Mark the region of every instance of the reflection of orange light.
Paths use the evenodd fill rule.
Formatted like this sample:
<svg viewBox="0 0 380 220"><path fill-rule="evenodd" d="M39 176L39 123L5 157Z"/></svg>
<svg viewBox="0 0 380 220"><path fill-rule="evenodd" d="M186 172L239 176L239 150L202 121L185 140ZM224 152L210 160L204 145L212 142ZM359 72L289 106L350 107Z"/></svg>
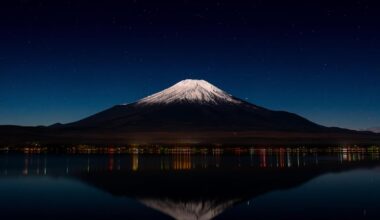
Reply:
<svg viewBox="0 0 380 220"><path fill-rule="evenodd" d="M137 153L133 153L135 154L132 154L132 159L131 157L132 161L132 169L133 171L137 171L139 167L139 155Z"/></svg>
<svg viewBox="0 0 380 220"><path fill-rule="evenodd" d="M191 165L192 165L191 160L191 155L188 151L188 153L182 153L174 154L173 161L173 169L176 170L187 170L192 168Z"/></svg>

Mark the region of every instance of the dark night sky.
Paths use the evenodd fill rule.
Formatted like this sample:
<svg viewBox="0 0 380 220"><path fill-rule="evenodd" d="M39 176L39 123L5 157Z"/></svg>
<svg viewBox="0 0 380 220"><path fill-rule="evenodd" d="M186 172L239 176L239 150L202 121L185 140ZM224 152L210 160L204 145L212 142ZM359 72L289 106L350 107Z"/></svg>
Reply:
<svg viewBox="0 0 380 220"><path fill-rule="evenodd" d="M60 1L13 1L0 2L0 124L35 125L74 121L117 104L131 102L167 87L185 78L202 78L238 97L271 109L291 111L324 125L359 129L380 125L380 6L374 1L324 1L182 1Z"/></svg>

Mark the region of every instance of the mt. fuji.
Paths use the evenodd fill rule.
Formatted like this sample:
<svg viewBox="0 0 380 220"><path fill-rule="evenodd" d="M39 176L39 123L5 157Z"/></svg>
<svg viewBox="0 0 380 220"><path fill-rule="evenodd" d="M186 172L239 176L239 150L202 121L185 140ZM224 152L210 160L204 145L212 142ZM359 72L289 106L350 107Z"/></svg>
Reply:
<svg viewBox="0 0 380 220"><path fill-rule="evenodd" d="M227 144L345 144L351 143L362 144L380 143L379 135L369 132L361 132L345 129L324 127L295 114L283 111L274 111L247 102L231 95L204 80L185 79L168 88L129 104L120 104L81 120L66 124L57 124L47 127L32 127L0 126L0 140L6 143L27 143L33 141L44 143L60 143L117 144Z"/></svg>
<svg viewBox="0 0 380 220"><path fill-rule="evenodd" d="M164 90L130 104L118 105L99 113L79 121L63 126L66 127L74 127L78 129L111 129L115 131L134 131L138 130L145 131L213 131L219 130L228 131L267 130L275 130L279 131L286 130L318 131L324 128L301 117L291 113L280 111L272 111L249 103L234 97L226 92L203 80L186 79Z"/></svg>

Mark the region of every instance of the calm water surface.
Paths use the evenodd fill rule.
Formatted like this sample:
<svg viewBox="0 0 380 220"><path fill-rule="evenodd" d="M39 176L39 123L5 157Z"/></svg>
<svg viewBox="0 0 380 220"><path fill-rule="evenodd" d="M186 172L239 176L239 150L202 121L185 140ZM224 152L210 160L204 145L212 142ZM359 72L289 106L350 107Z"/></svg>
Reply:
<svg viewBox="0 0 380 220"><path fill-rule="evenodd" d="M293 149L252 149L243 151L237 150L230 152L210 149L202 152L180 151L157 154L142 153L122 154L44 154L0 153L0 219L44 218L55 219L80 218L87 219L107 219L111 218L130 219L315 219L380 219L380 160L378 151L365 149L341 149L334 151L328 151Z"/></svg>

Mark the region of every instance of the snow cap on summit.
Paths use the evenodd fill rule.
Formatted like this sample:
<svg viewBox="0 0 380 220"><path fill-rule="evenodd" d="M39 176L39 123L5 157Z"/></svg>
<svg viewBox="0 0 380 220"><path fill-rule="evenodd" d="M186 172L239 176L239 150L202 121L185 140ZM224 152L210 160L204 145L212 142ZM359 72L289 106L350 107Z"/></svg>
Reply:
<svg viewBox="0 0 380 220"><path fill-rule="evenodd" d="M178 103L185 102L192 103L209 104L213 104L228 103L237 104L241 102L240 100L236 99L229 94L218 88L208 82L204 80L191 79L187 79L181 81L170 87L162 91L149 96L142 99L137 102L139 104L143 104L147 105L152 104L161 104Z"/></svg>

